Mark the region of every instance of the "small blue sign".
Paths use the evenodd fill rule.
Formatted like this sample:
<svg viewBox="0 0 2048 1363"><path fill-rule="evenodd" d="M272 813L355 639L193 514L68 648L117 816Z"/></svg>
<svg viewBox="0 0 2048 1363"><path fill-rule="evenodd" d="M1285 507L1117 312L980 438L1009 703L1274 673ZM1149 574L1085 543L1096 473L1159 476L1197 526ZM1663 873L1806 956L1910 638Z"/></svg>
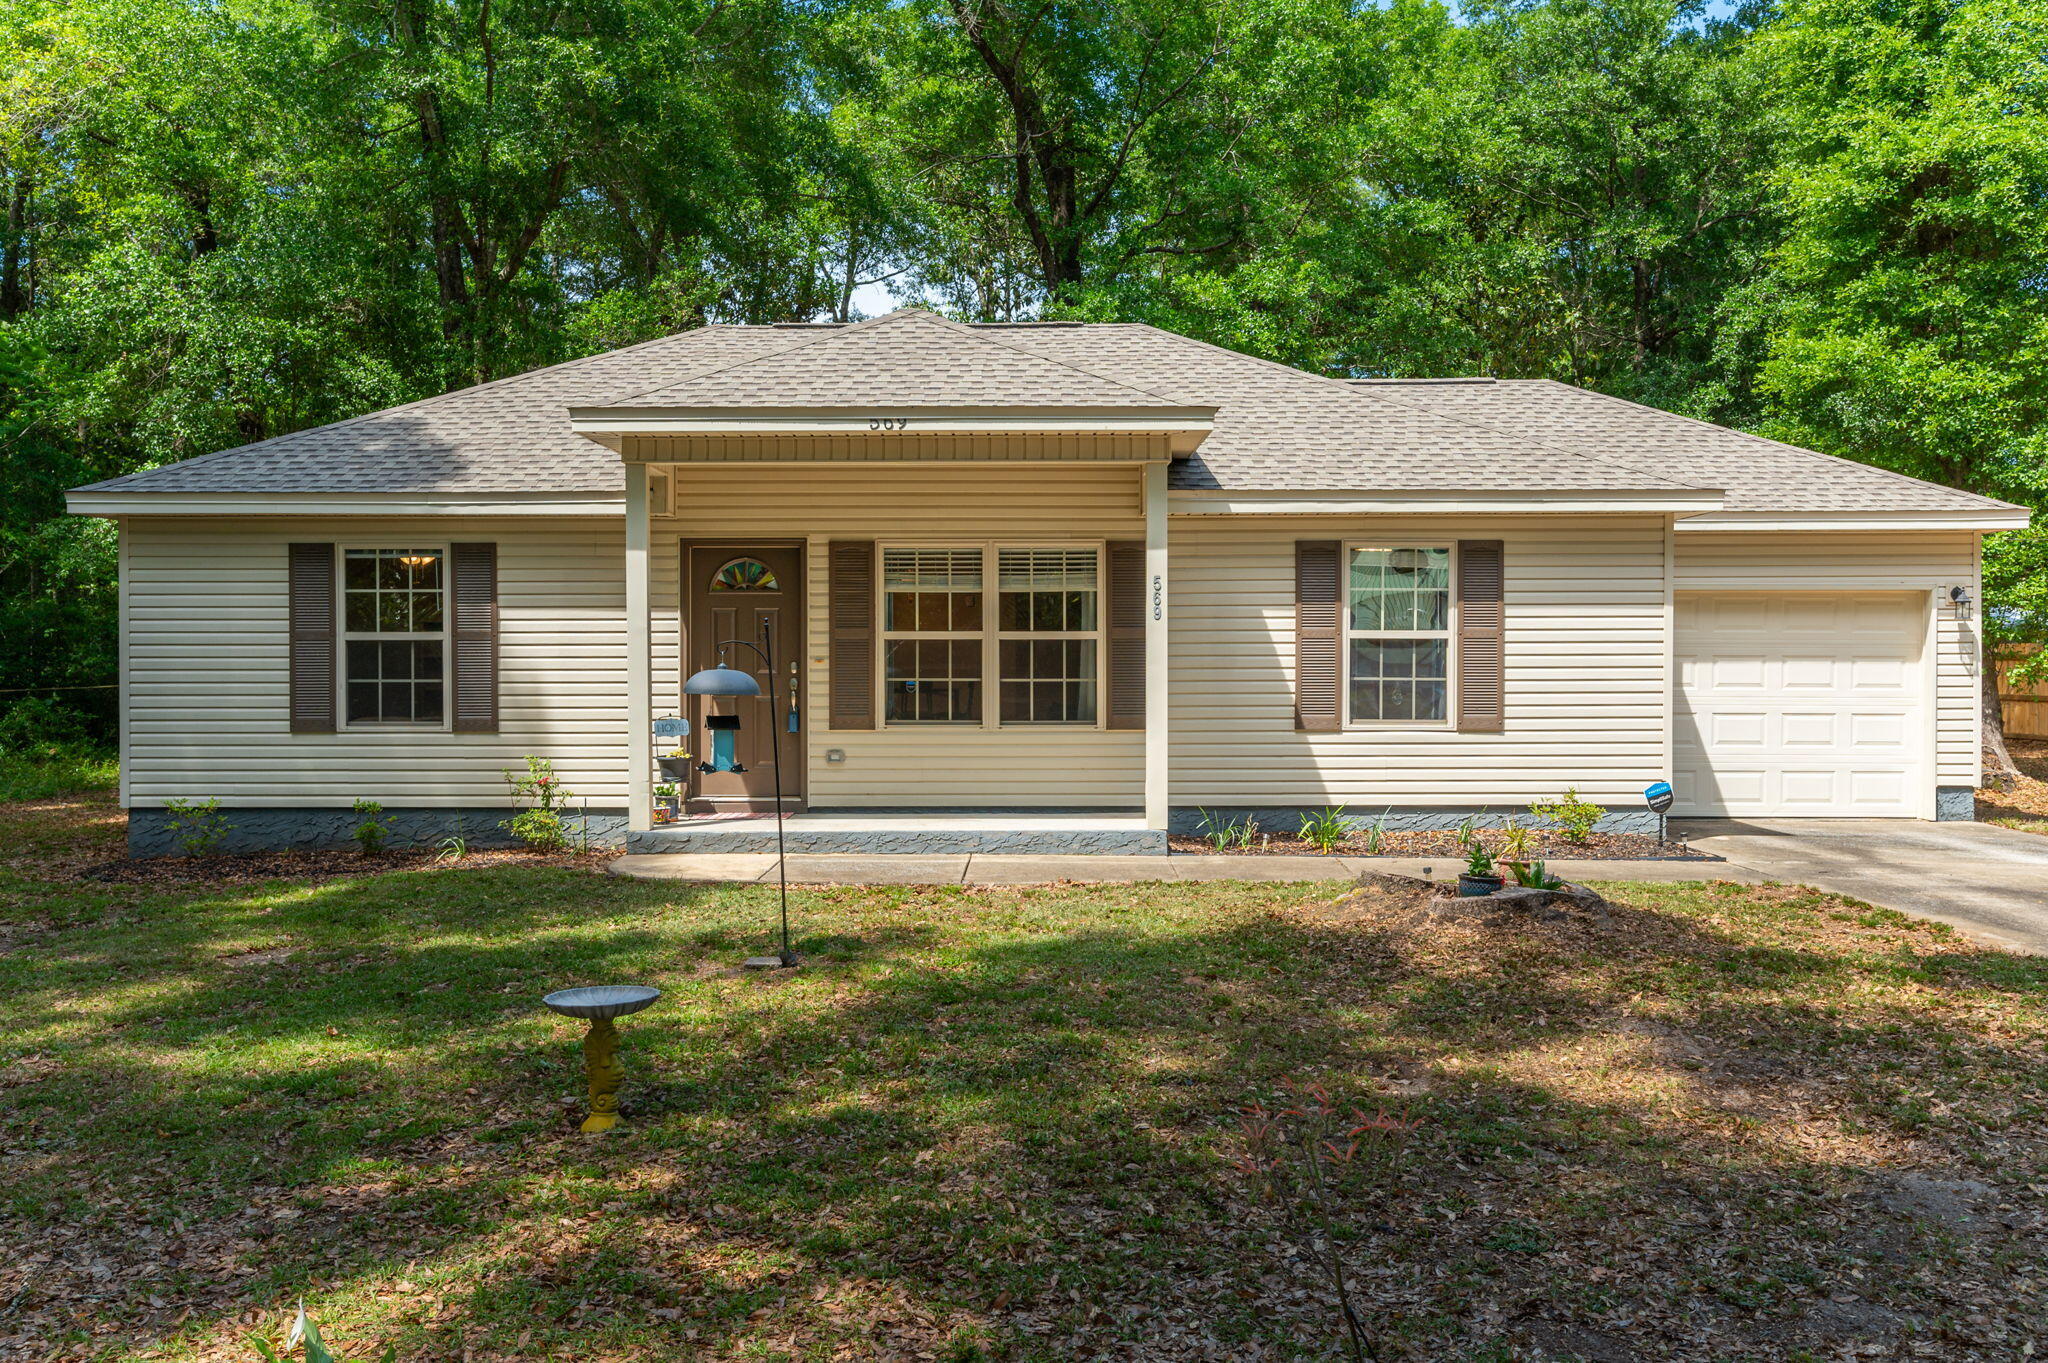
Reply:
<svg viewBox="0 0 2048 1363"><path fill-rule="evenodd" d="M1659 781L1650 785L1644 792L1646 802L1652 811L1662 813L1670 808L1674 800L1673 787L1667 781Z"/></svg>
<svg viewBox="0 0 2048 1363"><path fill-rule="evenodd" d="M657 738L679 738L689 735L690 726L687 720L674 716L665 716L653 720L653 736Z"/></svg>

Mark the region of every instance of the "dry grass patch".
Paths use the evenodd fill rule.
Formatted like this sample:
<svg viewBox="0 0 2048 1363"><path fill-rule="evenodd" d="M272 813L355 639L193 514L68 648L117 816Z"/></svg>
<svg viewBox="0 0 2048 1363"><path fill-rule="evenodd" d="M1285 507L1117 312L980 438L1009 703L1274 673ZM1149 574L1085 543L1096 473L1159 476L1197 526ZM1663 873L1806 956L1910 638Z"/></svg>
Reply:
<svg viewBox="0 0 2048 1363"><path fill-rule="evenodd" d="M770 931L773 889L677 887L521 864L254 884L100 884L14 865L0 881L0 1207L0 1357L248 1359L247 1332L277 1333L299 1295L339 1344L409 1359L1287 1359L1333 1357L1335 1318L1321 1286L1233 1170L1238 1108L1293 1075L1421 1120L1385 1181L1343 1186L1345 1246L1388 1360L2014 1358L2047 1318L2048 963L1978 948L1941 927L1782 887L1610 885L1611 911L1542 921L1466 922L1316 885L807 889L793 900L806 969L765 978L733 969ZM626 1024L628 1129L598 1142L578 1137L576 1028L537 1007L546 988L608 979L653 983L668 997Z"/></svg>

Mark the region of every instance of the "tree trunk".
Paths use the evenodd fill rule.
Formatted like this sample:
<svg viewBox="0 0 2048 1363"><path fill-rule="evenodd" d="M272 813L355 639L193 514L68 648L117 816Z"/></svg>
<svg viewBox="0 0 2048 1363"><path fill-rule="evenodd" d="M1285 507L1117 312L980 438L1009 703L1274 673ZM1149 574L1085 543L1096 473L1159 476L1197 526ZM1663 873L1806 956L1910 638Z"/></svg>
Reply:
<svg viewBox="0 0 2048 1363"><path fill-rule="evenodd" d="M31 301L29 291L22 285L27 249L29 179L25 173L14 177L8 202L4 244L0 242L0 318L11 319L27 311Z"/></svg>
<svg viewBox="0 0 2048 1363"><path fill-rule="evenodd" d="M1981 666L1983 725L1982 743L1984 763L1983 783L1986 788L2003 789L2011 785L2021 775L2009 752L2005 736L1997 668L1992 646L1988 642L1983 646Z"/></svg>

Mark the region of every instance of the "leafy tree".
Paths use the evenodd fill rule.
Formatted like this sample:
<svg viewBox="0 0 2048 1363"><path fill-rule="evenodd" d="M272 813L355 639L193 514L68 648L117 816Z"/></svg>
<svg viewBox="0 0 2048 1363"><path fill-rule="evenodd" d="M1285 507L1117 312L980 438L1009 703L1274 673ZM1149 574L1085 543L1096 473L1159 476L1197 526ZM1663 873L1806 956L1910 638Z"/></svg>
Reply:
<svg viewBox="0 0 2048 1363"><path fill-rule="evenodd" d="M881 15L880 61L888 79L867 120L913 177L924 212L909 238L915 283L971 316L1005 317L1069 308L1153 259L1227 260L1247 245L1247 230L1269 180L1319 132L1311 114L1344 97L1349 12L1333 0L1093 0L1061 5L993 0L922 0Z"/></svg>
<svg viewBox="0 0 2048 1363"><path fill-rule="evenodd" d="M1769 77L1785 157L1774 182L1787 227L1767 278L1737 304L1765 336L1769 352L1758 377L1772 435L1939 482L2048 510L2048 87L2041 56L2048 47L2048 10L2027 0L1791 0L1781 21L1759 36L1758 54ZM1986 546L1988 643L2048 639L2048 530L1995 535ZM1985 708L1995 759L2006 765L1993 676L1985 668Z"/></svg>

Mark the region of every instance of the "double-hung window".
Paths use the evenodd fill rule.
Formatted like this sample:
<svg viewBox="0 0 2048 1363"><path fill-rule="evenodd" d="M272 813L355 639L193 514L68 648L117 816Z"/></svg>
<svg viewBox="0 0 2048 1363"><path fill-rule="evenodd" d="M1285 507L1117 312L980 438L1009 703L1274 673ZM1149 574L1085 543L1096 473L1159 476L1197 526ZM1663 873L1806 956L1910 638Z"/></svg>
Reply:
<svg viewBox="0 0 2048 1363"><path fill-rule="evenodd" d="M1094 724L1097 715L1096 686L1099 633L1099 552L1093 547L1082 549L1003 548L998 550L998 647L1001 722Z"/></svg>
<svg viewBox="0 0 2048 1363"><path fill-rule="evenodd" d="M1442 723L1448 718L1450 699L1452 550L1447 546L1353 546L1348 555L1346 614L1349 714L1353 724Z"/></svg>
<svg viewBox="0 0 2048 1363"><path fill-rule="evenodd" d="M984 629L983 552L979 549L888 548L883 553L883 590L884 716L888 723L921 722L979 724L982 719Z"/></svg>
<svg viewBox="0 0 2048 1363"><path fill-rule="evenodd" d="M343 692L345 722L352 725L392 724L438 726L443 723L448 653L445 641L447 553L441 548L349 548L344 551L342 586Z"/></svg>
<svg viewBox="0 0 2048 1363"><path fill-rule="evenodd" d="M982 726L1097 723L1101 615L1099 548L980 547L884 548L882 555L883 720L889 724L938 723ZM987 712L985 677L996 678L994 714Z"/></svg>

